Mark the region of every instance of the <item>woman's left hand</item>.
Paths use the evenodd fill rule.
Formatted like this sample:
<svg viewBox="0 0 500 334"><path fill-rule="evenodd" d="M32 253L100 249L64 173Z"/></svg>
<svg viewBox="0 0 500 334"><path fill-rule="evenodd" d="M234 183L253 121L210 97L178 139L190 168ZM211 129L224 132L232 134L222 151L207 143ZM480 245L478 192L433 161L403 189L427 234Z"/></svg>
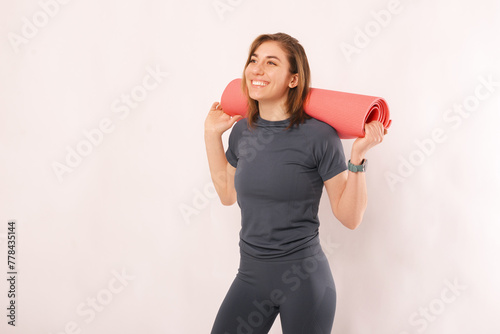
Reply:
<svg viewBox="0 0 500 334"><path fill-rule="evenodd" d="M358 137L354 142L352 148L352 153L360 156L364 156L367 151L376 145L383 141L384 136L387 132L382 123L378 121L373 121L369 123L366 123L364 127L365 133L365 137Z"/></svg>

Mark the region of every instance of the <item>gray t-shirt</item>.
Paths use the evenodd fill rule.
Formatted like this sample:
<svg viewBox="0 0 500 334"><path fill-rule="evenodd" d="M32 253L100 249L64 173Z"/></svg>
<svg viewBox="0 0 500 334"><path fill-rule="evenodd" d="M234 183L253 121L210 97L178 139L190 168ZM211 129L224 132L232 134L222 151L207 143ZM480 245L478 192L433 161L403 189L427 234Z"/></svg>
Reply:
<svg viewBox="0 0 500 334"><path fill-rule="evenodd" d="M228 147L225 154L229 163L236 168L235 181L235 188L237 192L237 203L241 209L240 252L257 258L271 259L285 256L290 259L303 257L316 254L319 243L318 229L319 225L318 213L319 203L325 181L347 169L343 147L335 129L328 124L314 118L308 119L298 126L285 130L290 120L271 121L262 119L259 114L255 129L247 129L247 117L235 123L230 133Z"/></svg>

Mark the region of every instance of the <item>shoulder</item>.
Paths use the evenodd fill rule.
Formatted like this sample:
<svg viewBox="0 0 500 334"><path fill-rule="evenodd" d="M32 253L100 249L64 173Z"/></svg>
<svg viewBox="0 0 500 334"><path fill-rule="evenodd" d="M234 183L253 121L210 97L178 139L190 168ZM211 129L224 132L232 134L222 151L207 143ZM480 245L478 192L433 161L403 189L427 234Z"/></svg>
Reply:
<svg viewBox="0 0 500 334"><path fill-rule="evenodd" d="M308 136L321 140L328 138L338 138L338 134L335 128L328 124L315 118L311 118L306 120L304 124L302 124L302 129L306 132Z"/></svg>
<svg viewBox="0 0 500 334"><path fill-rule="evenodd" d="M231 130L231 135L241 135L242 132L248 128L247 118L242 118L234 124Z"/></svg>

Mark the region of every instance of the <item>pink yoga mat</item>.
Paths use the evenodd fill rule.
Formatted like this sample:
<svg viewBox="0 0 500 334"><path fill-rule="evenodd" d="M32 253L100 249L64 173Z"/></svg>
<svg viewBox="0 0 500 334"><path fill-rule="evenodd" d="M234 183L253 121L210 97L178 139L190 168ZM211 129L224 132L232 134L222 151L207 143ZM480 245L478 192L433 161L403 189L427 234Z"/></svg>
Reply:
<svg viewBox="0 0 500 334"><path fill-rule="evenodd" d="M384 99L380 97L371 96L328 90L315 88L311 88L308 101L304 107L305 112L309 115L330 125L336 129L340 138L345 139L350 139L360 137L364 137L364 124L376 120L381 122L386 130L391 124L388 105ZM246 116L248 106L246 98L241 89L241 79L235 79L228 84L223 93L221 99L221 105L224 112L232 116L239 115Z"/></svg>

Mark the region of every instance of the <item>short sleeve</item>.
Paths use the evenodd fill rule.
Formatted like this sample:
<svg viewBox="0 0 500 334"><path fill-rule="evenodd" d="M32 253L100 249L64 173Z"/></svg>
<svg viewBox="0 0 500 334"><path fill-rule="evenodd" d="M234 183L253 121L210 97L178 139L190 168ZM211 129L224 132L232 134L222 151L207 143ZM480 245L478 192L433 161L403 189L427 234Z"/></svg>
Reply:
<svg viewBox="0 0 500 334"><path fill-rule="evenodd" d="M231 130L231 132L228 141L228 147L225 153L226 158L231 165L236 168L237 167L238 157L237 146L238 132L236 128L236 123Z"/></svg>
<svg viewBox="0 0 500 334"><path fill-rule="evenodd" d="M333 127L329 126L327 131L321 131L321 136L318 137L318 143L319 147L316 151L315 149L318 172L321 177L323 182L335 176L341 172L347 169L343 147L340 139L336 131Z"/></svg>

